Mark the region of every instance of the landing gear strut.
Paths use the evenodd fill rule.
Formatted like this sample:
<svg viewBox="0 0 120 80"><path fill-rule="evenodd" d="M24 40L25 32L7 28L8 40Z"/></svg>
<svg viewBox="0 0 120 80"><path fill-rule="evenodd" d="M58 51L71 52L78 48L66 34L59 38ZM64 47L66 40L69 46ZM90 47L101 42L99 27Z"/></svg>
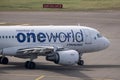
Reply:
<svg viewBox="0 0 120 80"><path fill-rule="evenodd" d="M25 64L25 68L30 69L35 69L36 65L33 61L33 60L37 58L37 55L31 55L30 57L30 61L26 61Z"/></svg>
<svg viewBox="0 0 120 80"><path fill-rule="evenodd" d="M0 64L8 64L9 61L7 57L0 57Z"/></svg>
<svg viewBox="0 0 120 80"><path fill-rule="evenodd" d="M84 60L81 60L82 53L79 53L79 60L77 64L80 65L84 66L82 65L84 65Z"/></svg>

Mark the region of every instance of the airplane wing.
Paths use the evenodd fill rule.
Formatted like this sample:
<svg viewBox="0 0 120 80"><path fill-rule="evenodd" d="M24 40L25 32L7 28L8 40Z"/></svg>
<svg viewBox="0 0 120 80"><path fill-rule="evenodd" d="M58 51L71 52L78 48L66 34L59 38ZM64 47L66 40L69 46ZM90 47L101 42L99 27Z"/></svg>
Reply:
<svg viewBox="0 0 120 80"><path fill-rule="evenodd" d="M17 52L18 54L27 55L31 54L44 55L48 54L54 51L55 49L55 47L53 46L38 46L40 47L36 47L22 48L18 49ZM57 46L57 50L60 50L64 48L58 47Z"/></svg>

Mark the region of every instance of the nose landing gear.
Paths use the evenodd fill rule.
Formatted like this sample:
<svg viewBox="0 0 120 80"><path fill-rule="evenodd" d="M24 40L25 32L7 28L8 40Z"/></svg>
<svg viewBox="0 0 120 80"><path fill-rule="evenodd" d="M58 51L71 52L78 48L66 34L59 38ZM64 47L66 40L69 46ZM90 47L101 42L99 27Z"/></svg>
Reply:
<svg viewBox="0 0 120 80"><path fill-rule="evenodd" d="M84 65L84 61L83 60L79 60L77 64L80 65L84 66L82 65Z"/></svg>
<svg viewBox="0 0 120 80"><path fill-rule="evenodd" d="M81 60L82 53L79 53L79 60L77 64L83 66L84 64L84 60Z"/></svg>

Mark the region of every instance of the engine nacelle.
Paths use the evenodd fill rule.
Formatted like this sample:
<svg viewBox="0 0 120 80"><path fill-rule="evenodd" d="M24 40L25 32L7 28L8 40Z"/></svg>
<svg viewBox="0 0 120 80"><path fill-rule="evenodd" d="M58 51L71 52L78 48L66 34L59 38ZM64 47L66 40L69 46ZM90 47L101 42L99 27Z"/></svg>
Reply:
<svg viewBox="0 0 120 80"><path fill-rule="evenodd" d="M47 55L46 58L46 60L55 62L56 64L67 65L73 65L77 63L78 63L79 59L79 53L77 51L73 50L68 50L64 51L59 51L56 53Z"/></svg>
<svg viewBox="0 0 120 80"><path fill-rule="evenodd" d="M2 49L2 54L10 56L15 56L17 53L18 49L20 49L20 47L8 47L10 48L6 48Z"/></svg>

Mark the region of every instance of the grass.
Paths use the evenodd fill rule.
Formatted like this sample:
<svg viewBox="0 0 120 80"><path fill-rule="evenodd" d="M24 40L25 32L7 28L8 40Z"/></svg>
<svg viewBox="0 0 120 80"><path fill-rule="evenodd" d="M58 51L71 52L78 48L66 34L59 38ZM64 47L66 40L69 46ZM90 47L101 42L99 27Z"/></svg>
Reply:
<svg viewBox="0 0 120 80"><path fill-rule="evenodd" d="M118 9L119 11L120 7L120 0L0 0L0 11L57 11L55 10L59 11L57 10L62 11L73 11L88 10L99 10L114 9ZM46 3L51 3L55 4L53 3L63 4L64 8L62 9L54 9L42 8L42 5Z"/></svg>

